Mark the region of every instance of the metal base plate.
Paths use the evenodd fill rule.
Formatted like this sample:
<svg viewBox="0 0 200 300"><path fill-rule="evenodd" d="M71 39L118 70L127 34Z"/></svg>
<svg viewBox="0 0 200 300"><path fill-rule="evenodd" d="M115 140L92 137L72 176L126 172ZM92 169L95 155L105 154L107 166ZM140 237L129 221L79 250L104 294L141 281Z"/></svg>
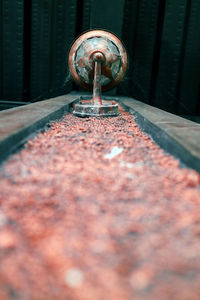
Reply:
<svg viewBox="0 0 200 300"><path fill-rule="evenodd" d="M88 102L84 101L86 102L82 102L75 104L75 105L73 113L75 116L82 117L108 117L117 116L119 115L118 104L110 101L110 102L103 101L102 105L94 105L90 103L92 102Z"/></svg>

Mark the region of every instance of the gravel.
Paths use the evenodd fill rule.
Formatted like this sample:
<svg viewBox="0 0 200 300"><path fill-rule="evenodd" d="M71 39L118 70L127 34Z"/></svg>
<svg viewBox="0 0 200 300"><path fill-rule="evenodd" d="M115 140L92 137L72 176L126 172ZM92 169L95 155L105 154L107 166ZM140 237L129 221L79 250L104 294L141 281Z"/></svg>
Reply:
<svg viewBox="0 0 200 300"><path fill-rule="evenodd" d="M53 123L50 129L40 134L26 144L25 149L14 155L0 169L0 299L41 300L61 299L65 300L98 300L102 299L117 300L200 300L200 175L195 171L185 168L180 168L178 160L167 154L139 129L133 117L121 109L121 116L114 118L78 118L68 114L61 120Z"/></svg>

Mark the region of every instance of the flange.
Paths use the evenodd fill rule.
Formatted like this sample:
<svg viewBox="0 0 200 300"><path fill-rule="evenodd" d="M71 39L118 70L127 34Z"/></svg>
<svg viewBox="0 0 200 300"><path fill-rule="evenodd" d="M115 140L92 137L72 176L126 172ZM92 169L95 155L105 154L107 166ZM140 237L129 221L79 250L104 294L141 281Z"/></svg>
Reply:
<svg viewBox="0 0 200 300"><path fill-rule="evenodd" d="M102 101L102 104L100 105L95 105L90 102L85 102L85 103L81 101L80 103L76 104L75 105L74 109L73 114L80 117L109 117L118 116L119 114L118 108L118 104L113 102Z"/></svg>

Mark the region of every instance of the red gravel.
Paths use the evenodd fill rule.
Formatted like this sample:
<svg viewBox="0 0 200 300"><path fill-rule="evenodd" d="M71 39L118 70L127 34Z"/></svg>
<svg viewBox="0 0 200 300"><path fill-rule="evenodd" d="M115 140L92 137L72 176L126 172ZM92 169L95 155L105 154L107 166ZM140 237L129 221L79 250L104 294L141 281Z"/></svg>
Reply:
<svg viewBox="0 0 200 300"><path fill-rule="evenodd" d="M0 299L41 300L59 299L74 300L128 300L154 299L200 300L200 175L195 171L179 167L179 162L171 156L167 155L145 134L140 131L132 116L124 112L119 117L103 119L94 118L80 119L68 114L59 122L54 122L49 130L40 134L26 145L26 149L15 155L1 168L0 183ZM106 158L113 148L122 152L112 158Z"/></svg>

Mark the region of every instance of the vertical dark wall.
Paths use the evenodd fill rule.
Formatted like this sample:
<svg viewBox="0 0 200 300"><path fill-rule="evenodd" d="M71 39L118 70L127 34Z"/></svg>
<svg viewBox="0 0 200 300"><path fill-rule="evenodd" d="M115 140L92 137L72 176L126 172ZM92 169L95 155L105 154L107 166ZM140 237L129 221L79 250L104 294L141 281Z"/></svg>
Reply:
<svg viewBox="0 0 200 300"><path fill-rule="evenodd" d="M4 100L10 99L21 100L23 97L23 75L24 63L23 59L24 51L23 45L24 15L24 0L1 0L0 3L0 98Z"/></svg>
<svg viewBox="0 0 200 300"><path fill-rule="evenodd" d="M76 36L77 12L77 0L0 0L0 100L28 101L35 101L54 96L69 92L71 89L71 84L67 77L68 70L67 67L67 57L69 49Z"/></svg>
<svg viewBox="0 0 200 300"><path fill-rule="evenodd" d="M127 46L127 48L129 55L129 70L127 76L128 85L128 89L133 96L139 99L143 99L144 102L150 102L151 97L152 77L155 55L156 43L160 10L160 4L158 0L144 0L132 1L128 0L125 4L125 16L127 13L127 17L124 20L123 35L122 35L124 42ZM125 87L120 89L121 93L126 94L127 86L126 88L127 83L125 83Z"/></svg>
<svg viewBox="0 0 200 300"><path fill-rule="evenodd" d="M200 1L189 1L188 13L186 17L185 28L185 33L184 37L185 45L183 46L181 55L182 59L182 63L180 69L179 81L178 90L178 98L179 102L178 113L182 114L186 114L189 108L191 114L196 113L200 114Z"/></svg>
<svg viewBox="0 0 200 300"><path fill-rule="evenodd" d="M75 37L87 30L99 28L112 31L122 39L127 49L129 58L129 67L125 78L117 89L118 94L131 96L148 103L178 114L196 115L200 114L200 14L200 0L194 0L70 0L0 0L0 99L7 100L35 101L66 93L72 89L72 82L68 76L67 57L69 49Z"/></svg>
<svg viewBox="0 0 200 300"><path fill-rule="evenodd" d="M156 84L155 98L153 100L153 104L160 107L159 99L163 99L161 103L162 107L167 110L172 111L177 111L179 104L178 102L177 91L178 86L177 86L180 74L180 68L183 61L182 54L182 50L185 46L186 43L185 38L185 26L184 26L189 9L188 5L189 1L185 0L178 0L173 2L171 1L166 1L162 35L158 65L158 78Z"/></svg>
<svg viewBox="0 0 200 300"><path fill-rule="evenodd" d="M32 14L31 27L32 31L31 35L30 82L30 98L36 100L43 99L41 98L55 96L67 92L71 89L70 82L67 81L67 57L69 49L75 37L76 21L77 4L76 0L70 0L66 1L62 0L32 0Z"/></svg>
<svg viewBox="0 0 200 300"><path fill-rule="evenodd" d="M138 99L174 113L188 115L200 115L200 0L153 0L149 1L141 0L126 0L124 11L123 34L122 36L130 57L130 66L126 82L122 83L119 90L121 94L131 95Z"/></svg>

